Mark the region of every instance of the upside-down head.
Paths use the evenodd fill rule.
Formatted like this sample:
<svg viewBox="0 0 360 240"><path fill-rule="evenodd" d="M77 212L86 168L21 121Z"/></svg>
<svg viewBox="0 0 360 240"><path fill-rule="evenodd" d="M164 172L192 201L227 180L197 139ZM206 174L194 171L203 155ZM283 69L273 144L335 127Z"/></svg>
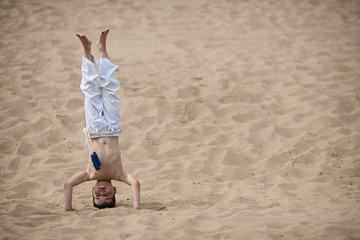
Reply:
<svg viewBox="0 0 360 240"><path fill-rule="evenodd" d="M111 181L97 181L95 185L92 187L93 203L94 207L101 208L99 209L107 208L111 208L115 207L116 201L115 197L116 189L117 188L112 185Z"/></svg>

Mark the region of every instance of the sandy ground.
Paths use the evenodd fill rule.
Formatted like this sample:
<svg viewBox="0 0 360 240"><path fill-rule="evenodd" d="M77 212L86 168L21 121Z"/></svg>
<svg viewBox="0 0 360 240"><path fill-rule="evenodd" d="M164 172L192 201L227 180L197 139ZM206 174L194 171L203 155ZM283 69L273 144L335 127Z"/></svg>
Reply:
<svg viewBox="0 0 360 240"><path fill-rule="evenodd" d="M0 96L1 100L0 111L0 239L184 239L360 239L360 126L360 2L355 0L340 1L300 0L252 1L188 0L118 1L114 0L80 1L0 0ZM112 61L121 67L116 76L122 87L119 95L122 100L122 134L120 142L124 167L139 179L142 189L142 210L131 210L131 189L123 183L114 183L118 189L116 209L99 210L92 207L91 181L74 188L73 205L78 211L64 212L63 184L73 174L86 168L87 157L82 130L84 123L83 95L79 89L82 48L74 32L85 33L95 42L100 30L110 26L108 47Z"/></svg>

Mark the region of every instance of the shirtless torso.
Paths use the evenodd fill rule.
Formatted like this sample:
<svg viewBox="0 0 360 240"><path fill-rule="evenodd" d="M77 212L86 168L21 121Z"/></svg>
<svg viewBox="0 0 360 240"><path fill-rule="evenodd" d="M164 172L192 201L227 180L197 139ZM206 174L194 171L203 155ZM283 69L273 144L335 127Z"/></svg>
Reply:
<svg viewBox="0 0 360 240"><path fill-rule="evenodd" d="M121 176L123 172L120 149L118 143L118 137L104 137L92 139L92 145L93 143L94 150L97 154L101 162L101 166L100 170L96 171L92 163L90 159L88 165L86 172L87 171L90 180L117 180L121 181Z"/></svg>

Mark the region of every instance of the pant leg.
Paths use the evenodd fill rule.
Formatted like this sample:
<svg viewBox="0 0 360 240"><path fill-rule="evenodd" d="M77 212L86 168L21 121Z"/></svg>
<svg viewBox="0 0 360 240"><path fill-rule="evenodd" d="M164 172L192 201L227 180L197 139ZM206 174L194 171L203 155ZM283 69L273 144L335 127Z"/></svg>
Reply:
<svg viewBox="0 0 360 240"><path fill-rule="evenodd" d="M117 94L120 88L120 84L116 79L114 73L118 68L118 66L111 63L109 59L105 58L101 58L100 61L99 78L100 76L101 82L100 86L102 93L102 99L104 110L104 115L108 123L108 131L116 131L120 130L120 126L121 122L120 112L121 102Z"/></svg>
<svg viewBox="0 0 360 240"><path fill-rule="evenodd" d="M81 71L82 69L82 80L80 86L82 91L85 96L84 106L85 110L86 126L90 132L94 132L105 131L106 129L107 122L103 113L104 109L102 99L100 86L98 85L97 78L99 74L99 63L94 57L94 64L87 58L83 57Z"/></svg>

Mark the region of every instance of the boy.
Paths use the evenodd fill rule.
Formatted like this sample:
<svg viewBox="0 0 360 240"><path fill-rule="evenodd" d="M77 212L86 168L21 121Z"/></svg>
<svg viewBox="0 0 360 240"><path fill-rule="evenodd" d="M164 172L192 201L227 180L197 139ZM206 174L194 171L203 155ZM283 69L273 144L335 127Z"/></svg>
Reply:
<svg viewBox="0 0 360 240"><path fill-rule="evenodd" d="M111 63L106 48L106 39L110 29L106 29L101 31L99 39L96 43L100 53L101 58L99 63L91 54L91 42L85 35L77 33L76 35L80 40L84 49L84 53L82 65L82 81L80 87L85 96L85 108L86 126L91 139L88 145L92 145L99 159L101 164L100 168L90 160L87 169L74 175L64 184L65 210L69 211L73 210L72 205L72 191L73 187L86 181L93 180L97 180L96 184L92 187L93 201L94 206L99 208L114 207L116 188L112 185L111 180L123 181L132 187L133 205L133 209L139 209L140 205L140 185L137 179L123 170L120 151L118 143L118 138L120 135L120 107L121 103L116 94L121 87L114 75L114 71L119 67ZM98 86L97 75L101 80L101 84Z"/></svg>

